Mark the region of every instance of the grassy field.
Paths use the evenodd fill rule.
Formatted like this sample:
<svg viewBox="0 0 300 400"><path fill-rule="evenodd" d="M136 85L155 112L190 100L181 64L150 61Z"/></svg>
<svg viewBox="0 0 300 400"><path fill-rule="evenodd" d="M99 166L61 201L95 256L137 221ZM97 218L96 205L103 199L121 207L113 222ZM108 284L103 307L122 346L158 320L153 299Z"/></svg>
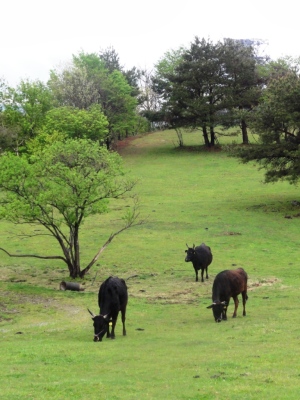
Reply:
<svg viewBox="0 0 300 400"><path fill-rule="evenodd" d="M11 258L0 252L0 267L1 399L214 399L298 399L300 382L299 319L297 308L300 282L299 267L300 253L299 246L300 208L293 201L300 201L299 188L283 183L263 185L263 173L254 165L243 165L222 151L206 151L199 147L200 135L191 133L184 136L186 147L177 149L175 132L166 131L135 138L120 150L129 174L139 180L136 189L141 202L141 215L147 222L122 233L110 244L84 281L85 292L59 291L59 282L69 279L65 266L57 262L25 258ZM105 339L100 343L94 343L92 323L87 307L97 314L97 295L100 283L111 274L126 279L129 291L126 337L121 336L122 324L117 322L116 340ZM249 275L249 299L246 306L247 316L243 318L241 305L237 317L216 325L211 311L206 308L211 302L211 290L214 277L220 270L243 267ZM0 222L0 246L15 254L29 253L58 254L54 240L46 236L29 238L23 234L34 233L35 228L18 227ZM112 232L121 227L120 202L112 203L112 211L103 217L87 220L82 231L82 265L88 262ZM186 244L201 244L203 241L211 247L214 259L209 269L209 279L203 283L196 282L192 264L184 262ZM233 302L228 307L228 316L233 313Z"/></svg>

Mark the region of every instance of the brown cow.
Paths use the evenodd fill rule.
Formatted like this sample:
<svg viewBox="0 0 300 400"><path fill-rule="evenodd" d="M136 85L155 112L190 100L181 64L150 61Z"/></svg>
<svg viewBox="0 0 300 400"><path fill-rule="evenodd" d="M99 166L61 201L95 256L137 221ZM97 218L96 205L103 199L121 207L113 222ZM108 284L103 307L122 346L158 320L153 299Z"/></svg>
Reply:
<svg viewBox="0 0 300 400"><path fill-rule="evenodd" d="M212 308L214 317L216 322L220 322L223 320L227 320L227 308L231 297L233 298L235 305L233 316L234 319L237 315L238 303L239 305L238 295L242 293L243 305L243 316L246 316L246 312L245 308L246 302L248 298L247 293L247 281L248 277L246 273L243 268L239 268L235 270L225 270L216 275L213 285L212 292L212 299L213 303L206 308Z"/></svg>

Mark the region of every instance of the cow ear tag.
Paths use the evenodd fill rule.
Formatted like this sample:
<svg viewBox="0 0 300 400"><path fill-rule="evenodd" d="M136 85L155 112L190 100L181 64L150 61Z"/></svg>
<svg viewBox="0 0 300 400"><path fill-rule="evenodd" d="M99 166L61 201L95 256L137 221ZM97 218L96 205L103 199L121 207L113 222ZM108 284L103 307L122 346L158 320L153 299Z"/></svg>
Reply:
<svg viewBox="0 0 300 400"><path fill-rule="evenodd" d="M112 322L109 322L109 326L112 326Z"/></svg>

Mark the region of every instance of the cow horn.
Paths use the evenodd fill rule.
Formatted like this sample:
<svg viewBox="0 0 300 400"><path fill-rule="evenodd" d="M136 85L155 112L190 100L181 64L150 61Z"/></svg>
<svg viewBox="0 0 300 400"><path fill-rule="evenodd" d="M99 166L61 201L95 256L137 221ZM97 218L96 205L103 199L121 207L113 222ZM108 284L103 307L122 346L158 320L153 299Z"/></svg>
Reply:
<svg viewBox="0 0 300 400"><path fill-rule="evenodd" d="M193 249L195 249L195 244L193 244Z"/></svg>
<svg viewBox="0 0 300 400"><path fill-rule="evenodd" d="M211 309L216 303L212 303L211 305L207 307L207 309Z"/></svg>
<svg viewBox="0 0 300 400"><path fill-rule="evenodd" d="M88 308L88 312L92 315L93 319L95 316Z"/></svg>
<svg viewBox="0 0 300 400"><path fill-rule="evenodd" d="M187 248L189 248L188 244L186 244Z"/></svg>

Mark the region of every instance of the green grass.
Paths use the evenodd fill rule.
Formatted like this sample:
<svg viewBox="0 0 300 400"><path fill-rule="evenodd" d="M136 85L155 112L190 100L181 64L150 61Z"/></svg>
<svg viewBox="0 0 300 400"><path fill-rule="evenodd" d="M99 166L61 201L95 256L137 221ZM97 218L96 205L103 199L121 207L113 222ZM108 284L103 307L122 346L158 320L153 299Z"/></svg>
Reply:
<svg viewBox="0 0 300 400"><path fill-rule="evenodd" d="M138 181L136 189L141 201L141 214L147 223L122 233L109 245L84 281L85 292L59 292L59 282L70 279L64 265L58 262L23 258L11 258L0 252L0 279L1 399L221 399L298 399L300 377L298 304L300 276L298 272L300 208L292 205L293 200L300 200L299 189L283 182L272 185L263 185L263 172L253 165L242 165L222 151L205 151L198 146L200 134L184 134L185 148L175 148L176 136L172 130L135 138L122 152L126 167ZM102 343L94 343L92 325L87 307L97 312L97 294L100 283L112 273L127 279L129 294L126 337L121 336L121 322L117 324L115 341L104 339ZM247 304L247 317L243 318L240 307L237 318L216 325L211 310L205 309L211 302L211 288L214 277L220 270L243 266L249 275L249 300ZM114 202L110 213L103 217L86 220L82 234L82 265L89 261L111 233L121 226L119 209L122 202ZM0 222L0 245L12 253L58 253L54 241L47 236L32 238L18 237L18 227ZM196 283L192 264L184 262L186 244L201 243L211 246L214 258L209 270L209 281ZM233 311L232 302L228 310L229 316Z"/></svg>

